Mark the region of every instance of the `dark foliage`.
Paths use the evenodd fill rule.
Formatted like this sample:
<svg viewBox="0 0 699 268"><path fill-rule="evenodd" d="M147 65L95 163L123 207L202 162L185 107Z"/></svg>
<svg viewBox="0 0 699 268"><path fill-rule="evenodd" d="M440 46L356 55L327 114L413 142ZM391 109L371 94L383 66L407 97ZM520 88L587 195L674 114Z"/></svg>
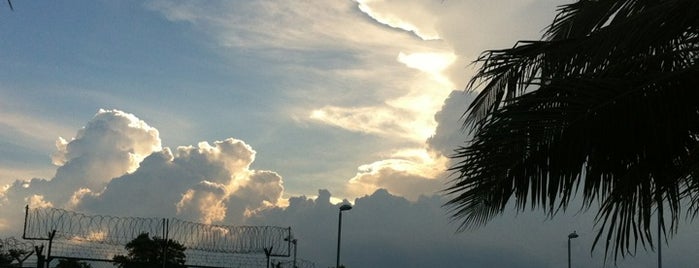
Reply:
<svg viewBox="0 0 699 268"><path fill-rule="evenodd" d="M151 238L147 233L143 233L128 243L125 248L128 252L128 256L117 255L112 258L116 266L122 268L136 268L159 267L163 267L163 253L165 252L166 267L173 268L185 267L186 256L184 252L186 248L178 242L171 239L166 240L158 237ZM163 250L167 247L167 251Z"/></svg>
<svg viewBox="0 0 699 268"><path fill-rule="evenodd" d="M3 245L0 245L0 266L5 267L3 266L7 266L12 263L14 259L10 253L10 252L3 248Z"/></svg>
<svg viewBox="0 0 699 268"><path fill-rule="evenodd" d="M639 245L653 247L651 219L658 213L662 214L660 225L666 238L675 231L683 212L695 216L699 205L699 179L696 175L699 167L699 67L697 63L699 42L699 0L581 0L563 7L540 41L521 41L509 49L485 51L477 61L482 66L467 86L468 90L483 89L466 111L466 125L474 134L474 139L456 151L457 164L452 167L455 177L445 192L451 198L446 205L461 223L460 230L484 224L502 212L511 200L519 210L542 208L551 216L568 208L571 197L580 196L585 209L596 203L600 206L596 219L599 230L594 244L604 242L606 254L613 252L615 258L635 253Z"/></svg>
<svg viewBox="0 0 699 268"><path fill-rule="evenodd" d="M89 264L85 262L81 262L73 259L60 259L56 267L54 268L91 268L93 267Z"/></svg>

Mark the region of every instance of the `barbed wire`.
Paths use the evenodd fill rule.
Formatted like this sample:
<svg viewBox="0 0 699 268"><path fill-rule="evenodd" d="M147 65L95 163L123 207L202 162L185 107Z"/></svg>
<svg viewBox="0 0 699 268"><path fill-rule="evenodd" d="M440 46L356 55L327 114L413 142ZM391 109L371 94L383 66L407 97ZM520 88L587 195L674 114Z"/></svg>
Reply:
<svg viewBox="0 0 699 268"><path fill-rule="evenodd" d="M172 219L169 223L170 238L179 242L192 249L214 252L231 253L242 253L265 254L265 249L269 250L270 255L274 256L278 255L289 256L289 242L283 239L290 237L291 233L290 228L286 228L273 226L238 226L212 225L185 221L177 219Z"/></svg>
<svg viewBox="0 0 699 268"><path fill-rule="evenodd" d="M11 249L18 250L24 252L30 252L34 251L34 243L30 241L20 240L14 237L8 237L4 239L0 239L0 247L4 250L13 250Z"/></svg>
<svg viewBox="0 0 699 268"><path fill-rule="evenodd" d="M120 217L101 215L88 215L76 212L55 208L27 208L27 213L25 222L24 239L35 240L48 240L51 233L56 230L54 239L60 239L78 241L83 241L96 243L114 245L124 245L142 233L148 233L154 235L158 235L162 234L164 229L163 220L158 218Z"/></svg>
<svg viewBox="0 0 699 268"><path fill-rule="evenodd" d="M174 218L168 219L132 217L122 217L103 215L88 215L62 209L48 207L42 208L31 208L27 207L24 233L23 238L30 240L49 240L51 235L55 230L54 241L61 240L123 246L142 233L148 233L154 236L165 237L177 241L190 249L211 252L249 254L265 254L266 249L271 256L290 256L290 243L284 240L292 235L290 227L262 226L236 226L204 224L186 221Z"/></svg>

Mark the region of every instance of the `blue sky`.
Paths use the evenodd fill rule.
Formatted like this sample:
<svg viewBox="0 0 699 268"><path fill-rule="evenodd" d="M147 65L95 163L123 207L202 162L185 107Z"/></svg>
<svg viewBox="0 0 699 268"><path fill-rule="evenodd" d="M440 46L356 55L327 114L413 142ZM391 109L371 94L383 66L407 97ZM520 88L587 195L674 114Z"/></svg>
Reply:
<svg viewBox="0 0 699 268"><path fill-rule="evenodd" d="M0 234L17 235L20 208L25 205L61 207L90 213L129 216L176 216L215 224L290 224L309 245L303 254L323 267L331 266L329 251L335 234L311 226L335 226L333 205L345 198L358 206L347 216L347 228L373 229L364 223L386 218L393 228L380 228L347 237L348 267L386 267L398 262L407 267L435 267L449 263L470 263L475 267L558 267L565 263L565 237L573 228L583 234L574 251L593 268L602 263L600 252L590 254L594 215L573 213L548 221L541 213L508 214L483 229L457 234L435 194L447 182L448 154L466 138L460 130L459 117L472 97L460 92L475 69L469 64L482 50L512 46L517 39L537 39L554 16L556 6L566 2L549 0L469 1L396 0L347 1L13 1L15 11L0 7L0 184L5 185L0 200ZM667 254L678 256L674 267L686 267L697 258L685 248L699 233L692 225L680 231L690 235L672 240ZM652 267L653 255L643 255L620 263L618 267ZM138 190L161 193L162 198L143 197ZM381 249L386 255L368 256L367 251ZM394 210L381 209L385 201L395 205ZM506 232L512 239L500 238Z"/></svg>

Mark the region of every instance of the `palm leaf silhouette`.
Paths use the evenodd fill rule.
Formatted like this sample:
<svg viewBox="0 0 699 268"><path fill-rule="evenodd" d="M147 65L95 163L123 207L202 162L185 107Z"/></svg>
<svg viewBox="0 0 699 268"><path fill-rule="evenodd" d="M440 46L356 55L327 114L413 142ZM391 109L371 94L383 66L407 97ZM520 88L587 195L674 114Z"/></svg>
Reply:
<svg viewBox="0 0 699 268"><path fill-rule="evenodd" d="M482 90L466 111L466 126L474 133L473 139L455 152L454 176L445 192L451 198L446 204L454 219L461 222L460 230L482 225L501 213L512 198L517 210L542 208L551 216L568 208L571 198L582 192L583 210L599 203L596 219L599 231L593 244L605 243L605 254L613 253L614 259L635 253L639 245L653 247L651 217L660 213L659 225L665 235L675 231L683 210L693 216L697 214L699 203L699 181L695 175L699 166L699 67L697 63L699 38L699 1L687 0L581 0L561 7L557 16L540 41L519 41L513 48L486 51L476 61L481 67L467 86L468 90Z"/></svg>

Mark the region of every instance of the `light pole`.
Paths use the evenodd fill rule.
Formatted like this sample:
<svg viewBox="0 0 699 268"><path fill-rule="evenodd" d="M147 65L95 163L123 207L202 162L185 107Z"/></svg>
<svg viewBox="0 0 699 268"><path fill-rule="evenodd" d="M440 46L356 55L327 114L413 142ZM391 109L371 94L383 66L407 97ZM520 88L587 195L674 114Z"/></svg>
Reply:
<svg viewBox="0 0 699 268"><path fill-rule="evenodd" d="M660 209L658 209L658 220L657 224L658 240L658 257L657 255L658 261L658 268L662 268L662 247L661 228L660 223L662 219L662 210ZM660 201L659 204L660 207L662 205Z"/></svg>
<svg viewBox="0 0 699 268"><path fill-rule="evenodd" d="M285 238L284 241L288 241L292 243L294 247L293 264L292 268L297 268L296 264L297 256L297 239L294 238L290 240L291 237L287 237L289 238Z"/></svg>
<svg viewBox="0 0 699 268"><path fill-rule="evenodd" d="M339 214L338 233L338 242L337 247L336 264L336 268L339 268L340 262L340 255L341 235L342 216L342 212L345 211L352 209L352 206L348 204L343 204L343 205L339 207Z"/></svg>
<svg viewBox="0 0 699 268"><path fill-rule="evenodd" d="M574 232L569 234L568 237L568 268L571 268L571 239L577 238L578 236L578 235L574 230Z"/></svg>

